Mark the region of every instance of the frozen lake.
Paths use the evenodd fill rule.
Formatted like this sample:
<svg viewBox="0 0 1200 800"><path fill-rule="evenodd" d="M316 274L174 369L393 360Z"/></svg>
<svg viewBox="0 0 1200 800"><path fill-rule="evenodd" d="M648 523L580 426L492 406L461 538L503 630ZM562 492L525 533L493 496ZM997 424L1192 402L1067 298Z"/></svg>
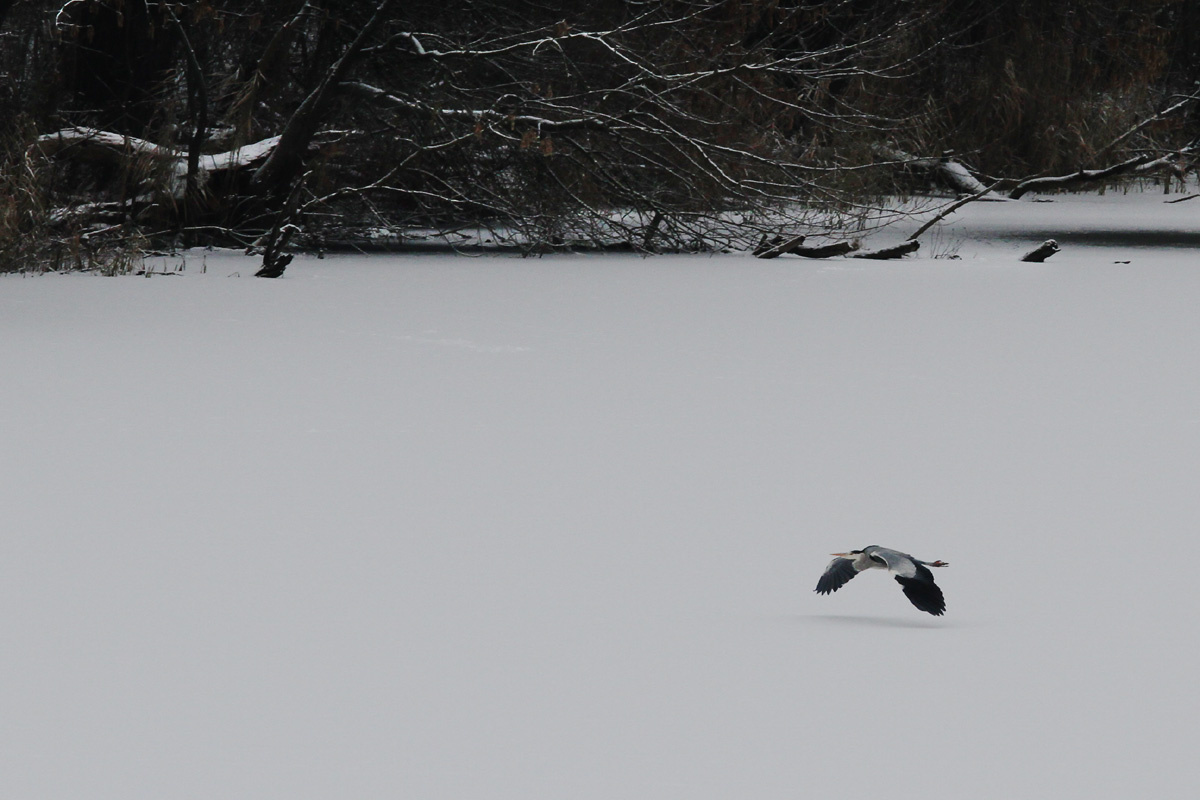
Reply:
<svg viewBox="0 0 1200 800"><path fill-rule="evenodd" d="M1200 200L1170 205L1148 198L975 205L935 237L940 256L892 262L686 257L455 258L451 256L298 258L281 281L250 280L254 260L194 253L178 277L0 276L0 488L0 796L11 800L658 798L1110 799L1190 796L1200 713L1200 588L1173 560L1192 555L1200 518L1200 257L1176 242L1069 239L1100 213L1132 230L1200 231ZM828 598L811 591L832 553L874 543L952 564L935 574L949 605L941 619L916 611L884 573L865 574ZM1046 264L1022 264L1012 222L1065 243Z"/></svg>

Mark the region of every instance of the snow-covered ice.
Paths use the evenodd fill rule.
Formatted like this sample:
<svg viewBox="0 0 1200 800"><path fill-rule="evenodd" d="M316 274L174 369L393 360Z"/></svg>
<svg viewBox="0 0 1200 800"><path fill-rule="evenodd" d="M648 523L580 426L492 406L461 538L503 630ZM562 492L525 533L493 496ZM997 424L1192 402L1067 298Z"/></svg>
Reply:
<svg viewBox="0 0 1200 800"><path fill-rule="evenodd" d="M1052 212L1089 220L1085 199L975 206L945 228L940 241L962 260L763 262L746 256L491 258L418 257L298 258L281 281L251 280L251 260L195 253L179 277L0 276L0 644L0 797L17 800L701 798L1111 798L1191 796L1200 707L1200 591L1191 565L1200 524L1200 263L1196 250L1140 240L1076 241L1043 265L1016 262L1025 245L1002 237L997 215L1032 214L1054 232ZM919 613L886 574L865 574L829 598L812 591L832 552L877 543L952 564L935 575L949 602L943 619ZM1150 195L1128 205L1166 210L1200 232L1200 200L1168 206Z"/></svg>

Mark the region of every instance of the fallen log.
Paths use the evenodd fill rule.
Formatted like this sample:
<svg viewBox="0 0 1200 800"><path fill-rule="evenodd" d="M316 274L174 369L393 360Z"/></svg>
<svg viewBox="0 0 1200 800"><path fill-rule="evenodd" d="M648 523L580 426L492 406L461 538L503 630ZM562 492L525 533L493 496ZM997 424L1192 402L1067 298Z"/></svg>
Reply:
<svg viewBox="0 0 1200 800"><path fill-rule="evenodd" d="M1136 171L1141 167L1157 160L1145 155L1140 155L1120 163L1102 169L1088 170L1082 169L1068 175L1031 178L1021 182L1009 192L1009 198L1015 200L1032 191L1039 191L1065 189L1095 183Z"/></svg>
<svg viewBox="0 0 1200 800"><path fill-rule="evenodd" d="M893 147L879 146L874 150L877 154L892 161L898 162L908 168L928 171L960 194L975 195L977 200L987 194L991 187L987 187L980 181L962 164L949 157L918 157ZM1000 195L989 199L1004 200Z"/></svg>
<svg viewBox="0 0 1200 800"><path fill-rule="evenodd" d="M799 235L786 240L780 236L776 236L769 242L765 241L755 248L754 255L759 258L766 259L773 259L786 252L791 252L796 248L802 245L807 236Z"/></svg>
<svg viewBox="0 0 1200 800"><path fill-rule="evenodd" d="M898 259L910 253L917 252L921 242L911 239L897 245L873 250L851 253L850 257L855 258L879 260Z"/></svg>
<svg viewBox="0 0 1200 800"><path fill-rule="evenodd" d="M816 247L804 247L800 246L792 248L786 252L807 258L820 259L847 254L857 249L858 245L845 241Z"/></svg>
<svg viewBox="0 0 1200 800"><path fill-rule="evenodd" d="M1042 262L1059 251L1060 247L1054 239L1048 239L1036 248L1021 257L1019 261L1026 262Z"/></svg>
<svg viewBox="0 0 1200 800"><path fill-rule="evenodd" d="M165 167L169 178L168 190L174 199L182 200L186 189L189 155L187 150L157 144L141 138L83 127L72 127L39 136L32 147L45 156L51 156L123 166L141 158ZM226 152L200 155L198 165L200 176L207 176L218 172L248 168L265 161L278 145L280 137L272 137Z"/></svg>

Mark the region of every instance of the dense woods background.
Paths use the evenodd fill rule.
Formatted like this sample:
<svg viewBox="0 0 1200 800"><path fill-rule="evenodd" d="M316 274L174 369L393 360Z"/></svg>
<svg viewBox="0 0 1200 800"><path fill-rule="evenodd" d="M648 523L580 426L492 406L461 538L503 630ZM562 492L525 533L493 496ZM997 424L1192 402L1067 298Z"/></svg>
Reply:
<svg viewBox="0 0 1200 800"><path fill-rule="evenodd" d="M985 183L1105 167L1138 157L1177 175L1189 168L1200 127L1195 96L1200 78L1200 3L1195 0L913 0L598 0L553 3L518 0L302 1L0 0L0 269L75 265L120 270L139 248L205 244L255 246L281 271L289 248L412 242L482 228L531 251L582 245L652 250L729 247L830 212L849 214L884 194L937 187L938 171L915 168L950 156Z"/></svg>

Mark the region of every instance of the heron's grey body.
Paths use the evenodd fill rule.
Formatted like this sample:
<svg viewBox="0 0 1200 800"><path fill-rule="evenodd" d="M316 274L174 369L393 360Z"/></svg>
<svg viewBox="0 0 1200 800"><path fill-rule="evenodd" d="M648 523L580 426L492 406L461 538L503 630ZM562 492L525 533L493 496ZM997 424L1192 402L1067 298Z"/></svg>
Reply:
<svg viewBox="0 0 1200 800"><path fill-rule="evenodd" d="M873 545L862 549L840 554L830 563L818 582L816 593L829 594L841 588L860 572L869 569L885 569L892 573L901 585L905 594L918 609L934 615L942 615L945 610L945 601L940 588L934 583L932 574L927 567L932 566L939 567L948 565L943 561L925 562L896 550Z"/></svg>

